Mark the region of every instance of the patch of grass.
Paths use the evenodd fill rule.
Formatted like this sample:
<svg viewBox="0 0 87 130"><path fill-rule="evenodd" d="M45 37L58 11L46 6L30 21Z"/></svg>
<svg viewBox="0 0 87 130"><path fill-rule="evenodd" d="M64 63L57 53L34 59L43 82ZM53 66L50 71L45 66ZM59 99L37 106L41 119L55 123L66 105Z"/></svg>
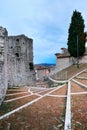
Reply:
<svg viewBox="0 0 87 130"><path fill-rule="evenodd" d="M9 104L10 103L5 103L3 102L0 107L0 115L1 115L5 114L11 111L13 107L14 105L15 107L15 103L13 103L13 102Z"/></svg>

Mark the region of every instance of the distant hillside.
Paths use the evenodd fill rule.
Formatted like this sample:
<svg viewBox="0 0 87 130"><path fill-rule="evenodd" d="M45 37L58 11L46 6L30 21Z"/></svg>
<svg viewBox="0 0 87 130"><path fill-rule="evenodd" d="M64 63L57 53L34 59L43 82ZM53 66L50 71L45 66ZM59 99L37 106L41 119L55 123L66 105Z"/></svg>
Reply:
<svg viewBox="0 0 87 130"><path fill-rule="evenodd" d="M41 64L36 64L34 65L43 66L55 66L56 64L44 63L39 63Z"/></svg>

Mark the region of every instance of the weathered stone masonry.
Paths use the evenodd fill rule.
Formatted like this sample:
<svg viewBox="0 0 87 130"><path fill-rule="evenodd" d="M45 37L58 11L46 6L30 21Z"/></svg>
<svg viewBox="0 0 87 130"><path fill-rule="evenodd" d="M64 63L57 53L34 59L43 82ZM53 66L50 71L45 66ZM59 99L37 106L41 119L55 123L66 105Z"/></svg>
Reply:
<svg viewBox="0 0 87 130"><path fill-rule="evenodd" d="M1 27L0 28L0 105L3 100L5 96L7 88L7 79L8 81L7 76L7 50L8 38L8 34L6 29Z"/></svg>
<svg viewBox="0 0 87 130"><path fill-rule="evenodd" d="M1 27L0 28L0 99L2 100L5 95L7 89L7 85L8 87L19 86L25 86L34 85L35 83L35 72L33 66L33 41L32 39L27 37L24 35L12 36L8 36L7 30L5 28Z"/></svg>
<svg viewBox="0 0 87 130"><path fill-rule="evenodd" d="M33 40L29 38L28 38L24 35L21 35L17 36L9 36L8 39L8 56L7 60L8 68L8 78L9 76L8 85L11 86L17 86L32 85L34 83L35 79L35 73L33 69L32 67L31 69L31 65L33 65Z"/></svg>

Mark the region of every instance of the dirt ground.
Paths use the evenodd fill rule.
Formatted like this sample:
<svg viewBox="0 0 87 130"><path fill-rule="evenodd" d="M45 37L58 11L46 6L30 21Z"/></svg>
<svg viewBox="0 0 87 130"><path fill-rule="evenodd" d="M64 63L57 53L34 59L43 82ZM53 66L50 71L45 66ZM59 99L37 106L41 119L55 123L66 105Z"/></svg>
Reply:
<svg viewBox="0 0 87 130"><path fill-rule="evenodd" d="M0 107L0 117L5 114L23 106L30 103L31 104L18 111L0 120L0 130L64 130L65 116L66 109L67 89L67 83L60 88L48 88L50 89L44 88L31 88L25 87L21 88L9 89L6 96L5 101ZM72 117L71 121L71 125L73 130L87 130L87 89L85 88L81 85L76 84L76 83L72 81L70 82L71 88L71 113L72 113L71 117ZM87 85L87 80L80 79L74 78L74 80L79 81L79 82L84 84ZM87 77L87 72L79 75L79 77ZM11 100L12 98L12 102Z"/></svg>

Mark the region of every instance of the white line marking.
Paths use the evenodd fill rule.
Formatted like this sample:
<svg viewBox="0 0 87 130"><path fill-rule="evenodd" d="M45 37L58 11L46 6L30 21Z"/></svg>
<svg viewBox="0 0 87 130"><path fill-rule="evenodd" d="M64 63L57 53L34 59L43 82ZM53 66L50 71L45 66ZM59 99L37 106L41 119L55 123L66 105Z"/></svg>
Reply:
<svg viewBox="0 0 87 130"><path fill-rule="evenodd" d="M66 108L65 121L64 130L71 130L71 103L70 90L70 80L68 83L68 90L67 95Z"/></svg>
<svg viewBox="0 0 87 130"><path fill-rule="evenodd" d="M50 94L46 96L55 97L60 97L58 98L63 97L67 97L67 95L53 95Z"/></svg>
<svg viewBox="0 0 87 130"><path fill-rule="evenodd" d="M15 110L12 111L7 113L7 114L0 116L0 120L10 116L12 114L20 110L22 110L22 109L27 107L31 105L36 102L45 97L49 94L64 86L64 85L60 86L57 87L53 90L49 92L44 95L42 95L42 96L37 98L26 104L20 107L15 109Z"/></svg>
<svg viewBox="0 0 87 130"><path fill-rule="evenodd" d="M87 71L87 69L85 69L81 71L80 72L73 76L68 80L70 80L74 78L84 72Z"/></svg>
<svg viewBox="0 0 87 130"><path fill-rule="evenodd" d="M76 95L83 94L87 94L87 92L74 92L76 93L71 93L71 95Z"/></svg>
<svg viewBox="0 0 87 130"><path fill-rule="evenodd" d="M32 94L28 95L26 95L21 97L15 98L8 100L3 101L5 102L10 102L14 101L27 97L31 96Z"/></svg>
<svg viewBox="0 0 87 130"><path fill-rule="evenodd" d="M8 94L5 96L10 96L20 94L27 93L29 92L22 92L18 93Z"/></svg>
<svg viewBox="0 0 87 130"><path fill-rule="evenodd" d="M48 88L38 87L30 87L30 89L34 89L32 88L37 89L46 89Z"/></svg>
<svg viewBox="0 0 87 130"><path fill-rule="evenodd" d="M85 88L87 88L87 86L84 84L79 82L74 79L72 79L72 81Z"/></svg>
<svg viewBox="0 0 87 130"><path fill-rule="evenodd" d="M49 90L50 92L51 89L55 89L53 88L48 88L48 89L40 91L41 92L36 92L39 94Z"/></svg>
<svg viewBox="0 0 87 130"><path fill-rule="evenodd" d="M39 93L35 93L32 95L41 96L43 95L37 94Z"/></svg>
<svg viewBox="0 0 87 130"><path fill-rule="evenodd" d="M16 90L14 89L9 89L6 91L16 91L23 92L23 90L17 90L18 88Z"/></svg>
<svg viewBox="0 0 87 130"><path fill-rule="evenodd" d="M80 79L87 80L87 78L85 77L78 76L74 78Z"/></svg>

